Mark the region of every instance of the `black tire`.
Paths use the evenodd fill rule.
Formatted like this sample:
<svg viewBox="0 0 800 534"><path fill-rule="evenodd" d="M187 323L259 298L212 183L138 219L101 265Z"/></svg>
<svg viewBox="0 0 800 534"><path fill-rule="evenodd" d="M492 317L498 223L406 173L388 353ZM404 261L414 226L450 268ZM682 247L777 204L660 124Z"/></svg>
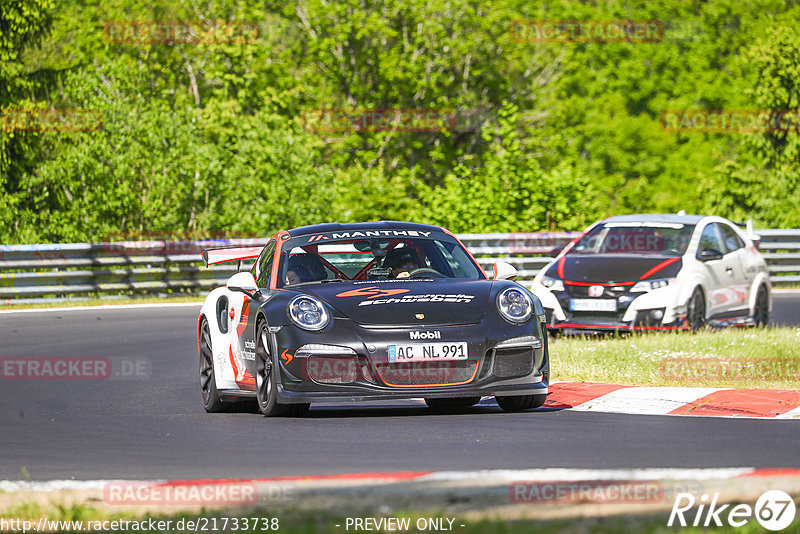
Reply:
<svg viewBox="0 0 800 534"><path fill-rule="evenodd" d="M701 330L707 326L706 311L706 305L704 293L700 287L696 287L693 292L687 304L687 321L689 328L693 331Z"/></svg>
<svg viewBox="0 0 800 534"><path fill-rule="evenodd" d="M269 347L268 339L268 332L266 323L260 322L256 329L256 391L258 408L261 413L266 416L274 416L279 415L285 411L285 407L277 403L277 394L276 375Z"/></svg>
<svg viewBox="0 0 800 534"><path fill-rule="evenodd" d="M210 413L221 412L226 410L227 406L220 398L216 385L213 361L213 352L209 326L207 320L203 319L201 324L199 346L199 372L201 395L201 399L205 410Z"/></svg>
<svg viewBox="0 0 800 534"><path fill-rule="evenodd" d="M766 287L762 285L758 290L755 303L753 319L756 327L766 327L769 322L769 297L767 293Z"/></svg>
<svg viewBox="0 0 800 534"><path fill-rule="evenodd" d="M496 396L495 398L498 404L504 411L511 412L517 412L525 410L539 408L545 403L547 395L540 395L505 396Z"/></svg>
<svg viewBox="0 0 800 534"><path fill-rule="evenodd" d="M458 398L424 398L426 405L433 410L440 411L449 411L469 408L480 402L481 397L462 397Z"/></svg>

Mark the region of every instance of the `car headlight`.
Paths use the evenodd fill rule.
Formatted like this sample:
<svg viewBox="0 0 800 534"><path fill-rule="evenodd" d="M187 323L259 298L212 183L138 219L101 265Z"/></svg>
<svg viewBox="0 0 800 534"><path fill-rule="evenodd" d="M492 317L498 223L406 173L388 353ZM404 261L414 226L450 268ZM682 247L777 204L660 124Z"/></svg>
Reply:
<svg viewBox="0 0 800 534"><path fill-rule="evenodd" d="M318 299L314 297L306 295L301 295L293 298L289 303L287 307L287 314L295 325L301 328L308 330L315 331L323 329L329 322L330 316L324 304Z"/></svg>
<svg viewBox="0 0 800 534"><path fill-rule="evenodd" d="M632 292L647 292L664 287L672 283L677 279L674 278L667 278L663 279L659 279L647 281L641 281L636 283L630 290Z"/></svg>
<svg viewBox="0 0 800 534"><path fill-rule="evenodd" d="M546 276L541 279L541 284L552 291L564 291L564 285L563 280Z"/></svg>
<svg viewBox="0 0 800 534"><path fill-rule="evenodd" d="M497 307L502 317L508 321L515 324L520 324L529 320L533 313L533 303L531 298L524 290L513 287L502 290L497 297Z"/></svg>

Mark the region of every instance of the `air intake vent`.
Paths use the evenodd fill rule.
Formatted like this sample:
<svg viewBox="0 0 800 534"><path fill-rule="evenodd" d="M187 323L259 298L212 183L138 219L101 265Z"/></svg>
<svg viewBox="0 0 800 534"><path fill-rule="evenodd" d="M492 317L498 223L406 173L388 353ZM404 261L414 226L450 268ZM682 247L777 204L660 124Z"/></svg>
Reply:
<svg viewBox="0 0 800 534"><path fill-rule="evenodd" d="M311 357L307 358L304 373L307 377L315 382L325 384L346 384L358 381L360 367L357 356L351 357Z"/></svg>
<svg viewBox="0 0 800 534"><path fill-rule="evenodd" d="M478 361L471 359L469 360L429 362L411 362L384 364L378 364L377 368L382 380L388 385L398 387L433 386L442 386L463 384L472 380L477 371Z"/></svg>
<svg viewBox="0 0 800 534"><path fill-rule="evenodd" d="M523 376L530 374L533 370L534 364L534 350L530 347L523 347L519 348L499 349L495 351L493 374L498 377L505 378Z"/></svg>

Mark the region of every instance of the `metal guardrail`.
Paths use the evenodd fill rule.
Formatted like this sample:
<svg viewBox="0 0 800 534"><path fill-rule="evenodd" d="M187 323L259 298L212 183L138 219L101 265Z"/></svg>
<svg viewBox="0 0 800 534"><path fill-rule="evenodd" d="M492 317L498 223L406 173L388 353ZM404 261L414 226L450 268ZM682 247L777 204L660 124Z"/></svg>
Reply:
<svg viewBox="0 0 800 534"><path fill-rule="evenodd" d="M760 249L769 267L772 283L800 283L800 229L766 229L755 231L761 238Z"/></svg>
<svg viewBox="0 0 800 534"><path fill-rule="evenodd" d="M580 232L555 232L549 233L458 234L458 237L474 256L484 270L491 273L493 264L498 261L504 261L514 266L518 272L518 279L524 280L531 279L546 265L552 260L550 254L558 251L580 234Z"/></svg>
<svg viewBox="0 0 800 534"><path fill-rule="evenodd" d="M197 294L223 284L237 269L235 265L203 266L200 254L204 248L265 245L266 239L218 239L202 241L148 241L72 244L0 245L0 304L55 301L96 296L103 298L134 295ZM548 233L462 234L457 236L470 250L484 269L491 272L492 264L502 259L517 268L521 280L532 279L541 268L551 261L549 254L561 248L580 234L573 232ZM800 229L787 230L756 230L761 237L760 248L769 266L772 283L800 283Z"/></svg>
<svg viewBox="0 0 800 534"><path fill-rule="evenodd" d="M235 265L204 267L200 254L204 248L265 245L267 239L217 239L202 241L142 241L78 244L0 245L0 304L57 301L84 295L107 297L126 295L161 295L173 293L196 294L220 285L237 270Z"/></svg>

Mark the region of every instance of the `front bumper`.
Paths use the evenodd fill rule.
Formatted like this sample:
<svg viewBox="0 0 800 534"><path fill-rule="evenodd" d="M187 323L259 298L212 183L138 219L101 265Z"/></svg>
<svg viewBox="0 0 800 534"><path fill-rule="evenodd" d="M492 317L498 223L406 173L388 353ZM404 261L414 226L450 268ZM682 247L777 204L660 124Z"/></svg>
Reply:
<svg viewBox="0 0 800 534"><path fill-rule="evenodd" d="M606 288L603 298L616 301L616 311L570 311L570 300L582 298L588 300L585 295L571 293L571 288L564 291L553 292L543 286L532 289L544 306L547 319L547 328L553 331L560 331L567 334L572 333L630 331L671 330L687 329L686 306L677 304L677 291L675 286L670 286L644 293L632 293L622 290L615 293Z"/></svg>
<svg viewBox="0 0 800 534"><path fill-rule="evenodd" d="M337 319L331 329L321 333L306 332L292 326L285 326L272 334L273 353L277 355L278 382L277 389L279 403L316 402L335 399L354 401L388 399L548 394L549 364L546 335L532 322L524 326L503 325L489 329L486 321L470 325L414 327L410 326L365 327L348 320ZM399 363L389 361L389 345L429 342L467 342L467 360ZM411 333L439 333L435 339L412 339ZM517 343L504 343L515 338Z"/></svg>

